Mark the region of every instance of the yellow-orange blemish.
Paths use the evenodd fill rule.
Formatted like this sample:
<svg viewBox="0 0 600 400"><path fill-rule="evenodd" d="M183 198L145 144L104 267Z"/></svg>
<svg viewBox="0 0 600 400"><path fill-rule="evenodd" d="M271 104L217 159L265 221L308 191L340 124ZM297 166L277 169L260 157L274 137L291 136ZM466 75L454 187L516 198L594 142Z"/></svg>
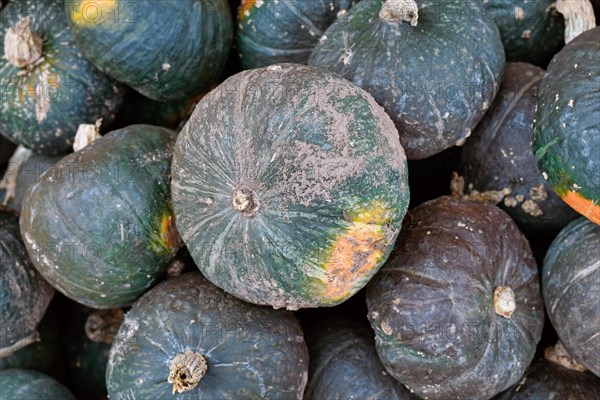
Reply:
<svg viewBox="0 0 600 400"><path fill-rule="evenodd" d="M599 205L575 192L568 191L560 197L570 206L570 207L596 224L600 225L600 205Z"/></svg>
<svg viewBox="0 0 600 400"><path fill-rule="evenodd" d="M75 4L72 5L73 8L69 10L70 17L72 22L78 25L96 25L102 22L105 22L113 20L117 22L116 18L117 16L116 12L118 5L118 0L81 0L78 6Z"/></svg>
<svg viewBox="0 0 600 400"><path fill-rule="evenodd" d="M174 220L174 216L170 214L165 214L162 218L161 223L160 236L162 241L166 248L168 248L171 253L177 252L182 245L181 238L176 228Z"/></svg>
<svg viewBox="0 0 600 400"><path fill-rule="evenodd" d="M238 18L241 22L242 21L248 16L250 11L254 6L256 2L256 0L242 0L242 1L238 9Z"/></svg>

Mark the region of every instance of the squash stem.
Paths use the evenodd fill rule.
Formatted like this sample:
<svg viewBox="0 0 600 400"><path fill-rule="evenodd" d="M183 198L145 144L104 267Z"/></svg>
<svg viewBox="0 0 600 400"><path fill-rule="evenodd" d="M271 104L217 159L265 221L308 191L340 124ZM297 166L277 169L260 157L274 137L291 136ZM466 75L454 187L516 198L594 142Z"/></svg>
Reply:
<svg viewBox="0 0 600 400"><path fill-rule="evenodd" d="M547 347L544 351L544 358L548 361L555 363L563 367L580 372L584 372L588 370L582 365L578 363L570 356L560 340L553 346Z"/></svg>
<svg viewBox="0 0 600 400"><path fill-rule="evenodd" d="M189 391L195 388L200 381L205 376L207 369L207 364L205 358L199 353L187 350L183 353L178 353L171 362L170 367L170 372L168 378L168 382L173 384L173 394Z"/></svg>
<svg viewBox="0 0 600 400"><path fill-rule="evenodd" d="M550 6L553 7L565 18L565 34L564 32L565 43L568 43L576 37L587 30L592 29L596 26L596 22L593 7L590 0L558 0Z"/></svg>
<svg viewBox="0 0 600 400"><path fill-rule="evenodd" d="M506 286L499 286L494 290L493 299L495 313L506 318L510 318L510 317L516 309L516 305L514 293L510 287Z"/></svg>
<svg viewBox="0 0 600 400"><path fill-rule="evenodd" d="M101 310L97 310L88 315L84 328L87 336L92 342L101 342L111 344L113 341L124 319L124 312L118 308L117 309Z"/></svg>
<svg viewBox="0 0 600 400"><path fill-rule="evenodd" d="M418 20L418 6L415 0L386 0L381 9L379 15L380 19L385 22L396 23L408 22L412 26L417 26Z"/></svg>
<svg viewBox="0 0 600 400"><path fill-rule="evenodd" d="M43 40L39 35L31 31L30 24L30 17L26 17L14 26L8 29L5 36L4 45L4 51L6 59L14 66L21 69L35 65L42 58Z"/></svg>
<svg viewBox="0 0 600 400"><path fill-rule="evenodd" d="M258 210L258 202L255 195L253 191L246 189L239 189L234 193L233 198L232 205L234 209L240 212L244 215L248 217L254 216Z"/></svg>

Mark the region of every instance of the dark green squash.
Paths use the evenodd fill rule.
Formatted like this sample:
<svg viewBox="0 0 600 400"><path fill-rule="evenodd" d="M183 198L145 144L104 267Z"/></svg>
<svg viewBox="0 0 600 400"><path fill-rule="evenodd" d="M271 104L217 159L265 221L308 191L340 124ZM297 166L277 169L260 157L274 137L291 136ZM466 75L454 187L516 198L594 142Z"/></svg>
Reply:
<svg viewBox="0 0 600 400"><path fill-rule="evenodd" d="M340 15L346 12L357 0L350 0L310 1L300 0L243 0L239 8L237 17L238 27L236 38L237 49L244 69L257 68L279 63L294 63L307 64L311 53L313 49L329 25Z"/></svg>
<svg viewBox="0 0 600 400"><path fill-rule="evenodd" d="M462 174L468 189L480 192L510 190L499 205L521 225L529 230L540 232L550 230L556 232L579 215L567 206L547 185L538 166L531 147L533 132L532 125L535 114L539 85L544 76L545 71L530 64L520 63L507 63L500 91L490 109L486 114L462 149Z"/></svg>
<svg viewBox="0 0 600 400"><path fill-rule="evenodd" d="M60 383L52 378L40 372L21 369L9 369L0 371L0 400L76 400L69 390Z"/></svg>
<svg viewBox="0 0 600 400"><path fill-rule="evenodd" d="M162 275L181 244L174 222L170 198L170 164L176 135L172 130L148 125L135 125L107 134L78 152L65 157L42 175L26 194L21 215L21 228L26 246L38 271L56 288L68 297L82 304L95 308L114 308L129 305L152 286Z"/></svg>
<svg viewBox="0 0 600 400"><path fill-rule="evenodd" d="M367 287L368 316L376 335L376 349L387 371L421 398L445 400L450 399L488 399L518 382L534 355L542 331L544 315L537 268L527 241L511 218L499 208L488 203L442 197L422 204L408 213L394 253L386 264Z"/></svg>
<svg viewBox="0 0 600 400"><path fill-rule="evenodd" d="M368 93L346 81L320 69L294 64L282 64L240 73L228 79L200 102L178 138L173 161L173 202L178 228L199 269L209 280L229 293L252 303L295 309L339 304L362 288L387 258L400 228L409 198L405 157L393 123Z"/></svg>
<svg viewBox="0 0 600 400"><path fill-rule="evenodd" d="M101 117L106 125L111 122L122 101L123 89L86 60L75 45L65 17L61 0L15 0L5 7L0 15L0 84L2 96L0 116L0 132L12 141L23 145L37 152L48 154L61 154L70 152L78 126L83 123L93 124ZM25 60L13 55L8 60L9 48L6 39L10 28L14 27L22 23L22 29L38 38L41 49L40 53L32 52L33 56ZM15 60L23 61L20 67L14 65Z"/></svg>
<svg viewBox="0 0 600 400"><path fill-rule="evenodd" d="M550 320L566 350L578 362L586 367L596 375L600 376L600 316L600 226L580 217L565 227L555 239L547 251L542 272L542 285L546 309Z"/></svg>
<svg viewBox="0 0 600 400"><path fill-rule="evenodd" d="M504 63L504 54L498 29L492 20L487 18L479 2L458 0L363 0L330 26L310 57L309 65L330 69L368 91L391 117L400 133L400 140L409 159L422 159L464 142L490 105L499 87Z"/></svg>
<svg viewBox="0 0 600 400"><path fill-rule="evenodd" d="M549 185L571 207L594 222L600 225L600 156L600 126L598 118L600 111L600 62L600 26L580 35L562 49L552 60L540 87L539 101L534 124L533 148L541 170Z"/></svg>
<svg viewBox="0 0 600 400"><path fill-rule="evenodd" d="M1 323L0 346L0 356L6 356L35 341L38 337L37 326L41 320L54 294L52 287L37 273L28 256L27 251L21 239L18 218L11 213L0 210L0 319Z"/></svg>
<svg viewBox="0 0 600 400"><path fill-rule="evenodd" d="M111 349L106 379L110 400L157 399L177 398L182 400L203 399L240 400L249 399L302 399L308 372L308 354L300 325L292 313L247 304L221 291L196 272L172 278L158 285L139 299L127 314Z"/></svg>
<svg viewBox="0 0 600 400"><path fill-rule="evenodd" d="M115 79L128 85L149 98L162 101L190 98L203 92L219 79L231 47L233 31L231 14L226 0L155 0L135 1L113 0L74 0L65 2L65 7L73 34L83 54L100 69Z"/></svg>

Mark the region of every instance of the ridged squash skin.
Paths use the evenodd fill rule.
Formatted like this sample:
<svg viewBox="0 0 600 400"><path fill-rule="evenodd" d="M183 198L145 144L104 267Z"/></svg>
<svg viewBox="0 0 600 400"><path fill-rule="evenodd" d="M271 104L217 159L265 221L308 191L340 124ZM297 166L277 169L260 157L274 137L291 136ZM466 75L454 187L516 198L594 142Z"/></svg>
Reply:
<svg viewBox="0 0 600 400"><path fill-rule="evenodd" d="M420 397L434 400L461 399L488 399L517 383L533 358L542 332L544 312L537 267L527 241L511 218L499 208L488 203L442 197L422 204L408 213L394 253L388 262L367 286L368 317L376 335L376 349L387 371ZM514 298L512 314L502 315L497 313L496 290L503 287L511 288Z"/></svg>
<svg viewBox="0 0 600 400"><path fill-rule="evenodd" d="M388 22L390 17L381 17L380 13L385 2L381 0L363 0L341 16L328 28L309 59L309 65L325 68L337 73L369 92L386 111L395 123L400 135L400 140L409 159L420 159L429 157L455 145L463 144L491 104L499 88L505 59L499 32L494 22L486 16L479 1L445 0L416 0L419 18L415 27L406 22ZM402 2L389 1L401 9Z"/></svg>
<svg viewBox="0 0 600 400"><path fill-rule="evenodd" d="M308 372L308 354L300 324L291 312L250 305L225 293L211 284L196 271L163 282L139 299L127 314L111 349L106 378L110 400L174 399L191 400L302 399ZM207 364L207 371L194 388L185 392L172 394L173 385L167 381L172 359L186 350L203 354Z"/></svg>
<svg viewBox="0 0 600 400"><path fill-rule="evenodd" d="M82 150L66 157L46 171L30 188L25 196L20 222L25 244L36 268L54 287L71 299L93 308L115 308L129 305L159 280L181 245L175 226L170 197L170 168L176 133L168 129L146 125L133 125L110 133L93 142Z"/></svg>
<svg viewBox="0 0 600 400"><path fill-rule="evenodd" d="M387 258L399 231L408 203L406 160L393 123L368 93L340 78L317 68L293 64L282 64L240 73L228 79L200 102L178 138L173 161L173 202L178 228L197 266L210 281L235 296L251 303L291 309L336 305L344 301L363 287Z"/></svg>
<svg viewBox="0 0 600 400"><path fill-rule="evenodd" d="M546 309L551 322L569 355L596 375L600 377L600 333L600 258L600 226L580 217L565 227L554 240L546 253L542 274L542 285Z"/></svg>
<svg viewBox="0 0 600 400"><path fill-rule="evenodd" d="M600 26L580 34L561 50L551 61L546 74L540 86L539 101L534 126L533 148L541 170L547 179L548 183L558 195L574 209L594 222L600 225L600 156L600 126L598 119L600 112L600 92L597 88L600 84Z"/></svg>
<svg viewBox="0 0 600 400"><path fill-rule="evenodd" d="M0 400L72 400L76 400L70 391L60 383L52 378L40 372L21 369L7 369L0 372Z"/></svg>
<svg viewBox="0 0 600 400"><path fill-rule="evenodd" d="M138 1L116 0L74 0L65 2L65 9L73 35L83 54L100 69L115 79L128 85L147 97L158 101L177 100L192 97L206 90L217 81L224 68L233 41L233 23L227 0L152 0Z"/></svg>
<svg viewBox="0 0 600 400"><path fill-rule="evenodd" d="M51 155L70 153L78 126L83 123L93 124L102 117L105 124L109 124L113 119L121 104L124 93L122 87L100 71L82 56L80 50L75 44L64 13L62 0L14 0L2 10L0 21L0 84L2 96L0 100L0 132L13 142L21 144L37 152ZM4 43L7 30L26 18L30 17L30 29L43 39L42 60L30 68L17 68L6 59Z"/></svg>
<svg viewBox="0 0 600 400"><path fill-rule="evenodd" d="M292 0L243 0L239 8L237 17L238 27L236 34L236 44L243 68L248 69L258 68L279 63L292 63L307 64L311 53L313 49L329 25L340 15L345 13L357 0L324 0L314 1Z"/></svg>

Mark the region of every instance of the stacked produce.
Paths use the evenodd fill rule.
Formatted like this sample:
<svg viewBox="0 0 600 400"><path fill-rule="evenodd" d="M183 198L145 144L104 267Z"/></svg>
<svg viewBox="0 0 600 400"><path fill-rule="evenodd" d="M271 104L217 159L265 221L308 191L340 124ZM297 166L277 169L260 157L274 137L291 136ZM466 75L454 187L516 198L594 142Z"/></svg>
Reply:
<svg viewBox="0 0 600 400"><path fill-rule="evenodd" d="M0 6L0 399L154 400L158 399L407 400L600 399L600 34L591 0L351 0L308 1L286 0L1 0Z"/></svg>

